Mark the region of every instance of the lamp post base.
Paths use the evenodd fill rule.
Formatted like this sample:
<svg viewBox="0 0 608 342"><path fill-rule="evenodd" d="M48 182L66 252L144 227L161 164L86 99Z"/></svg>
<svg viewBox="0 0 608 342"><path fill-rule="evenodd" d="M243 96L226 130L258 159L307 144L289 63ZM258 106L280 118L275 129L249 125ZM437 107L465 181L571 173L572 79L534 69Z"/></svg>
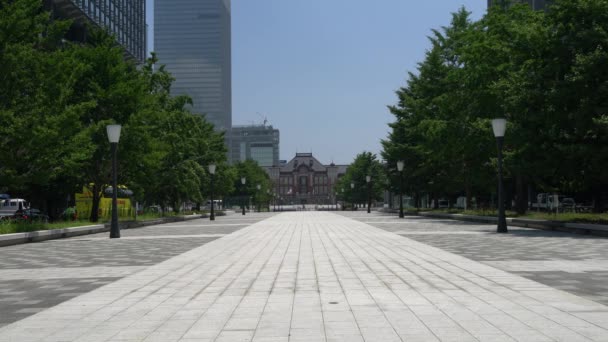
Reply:
<svg viewBox="0 0 608 342"><path fill-rule="evenodd" d="M115 229L111 228L110 238L120 238L120 231L117 229Z"/></svg>
<svg viewBox="0 0 608 342"><path fill-rule="evenodd" d="M497 227L497 233L508 233L508 227L507 229L506 219L502 218L503 219L499 218L499 221Z"/></svg>

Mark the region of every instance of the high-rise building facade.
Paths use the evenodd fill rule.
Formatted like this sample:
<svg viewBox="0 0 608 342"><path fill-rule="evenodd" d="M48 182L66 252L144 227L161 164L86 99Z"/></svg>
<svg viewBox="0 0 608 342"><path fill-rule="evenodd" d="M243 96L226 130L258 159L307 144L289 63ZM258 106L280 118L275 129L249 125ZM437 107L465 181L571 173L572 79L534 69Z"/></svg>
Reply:
<svg viewBox="0 0 608 342"><path fill-rule="evenodd" d="M527 3L535 10L541 10L545 9L547 5L552 1L548 0L505 0L488 0L488 7L493 6L491 5L502 3L500 2L509 3Z"/></svg>
<svg viewBox="0 0 608 342"><path fill-rule="evenodd" d="M75 20L68 33L68 39L78 41L86 41L87 32L86 25L91 24L103 29L115 36L117 41L124 50L126 58L134 60L138 63L142 63L146 57L146 4L145 0L45 0L44 3L46 8L52 11L54 17Z"/></svg>
<svg viewBox="0 0 608 342"><path fill-rule="evenodd" d="M192 113L204 114L207 120L215 125L216 130L229 131L232 124L231 91L231 13L230 0L154 0L154 49L159 59L159 64L164 64L175 79L171 90L173 95L189 95L193 101Z"/></svg>
<svg viewBox="0 0 608 342"><path fill-rule="evenodd" d="M280 133L278 129L275 129L271 126L261 125L254 125L250 126L233 126L230 140L231 142L229 158L231 163L248 160L253 160L263 167L279 166L279 153Z"/></svg>

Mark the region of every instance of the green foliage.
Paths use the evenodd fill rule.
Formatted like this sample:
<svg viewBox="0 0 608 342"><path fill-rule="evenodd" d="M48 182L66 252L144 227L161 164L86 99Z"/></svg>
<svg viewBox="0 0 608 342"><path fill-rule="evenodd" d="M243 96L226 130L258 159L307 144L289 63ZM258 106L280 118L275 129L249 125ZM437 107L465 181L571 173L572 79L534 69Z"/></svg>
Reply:
<svg viewBox="0 0 608 342"><path fill-rule="evenodd" d="M0 0L0 144L4 147L0 157L0 191L27 198L36 206L65 205L65 197L79 191L83 185L93 184L94 201L91 221L97 221L95 205L104 186L110 183L110 148L106 133L106 125L117 122L123 126L118 152L119 182L134 190L138 201L178 208L183 201L202 202L210 193L210 178L207 167L211 162L218 165L216 194L224 195L232 191L234 173L226 164L226 151L223 134L216 133L200 113L192 114L184 106L192 101L186 96L171 97L170 90L173 79L163 66L156 65L158 60L154 54L140 68L123 58L123 52L112 37L92 27L88 28L87 44L69 42L62 39L72 22L51 19L39 0Z"/></svg>
<svg viewBox="0 0 608 342"><path fill-rule="evenodd" d="M239 196L255 196L264 197L267 192L266 190L272 189L272 185L270 181L270 178L264 169L258 165L257 161L250 160L246 160L235 164L234 165L234 173L236 176L233 183L234 195ZM242 185L241 178L245 178L245 185ZM259 184L260 189L256 188Z"/></svg>
<svg viewBox="0 0 608 342"><path fill-rule="evenodd" d="M371 194L372 200L381 200L383 190L386 186L385 170L381 163L377 160L377 156L370 152L362 152L356 156L353 162L348 168L345 175L341 177L335 187L338 191L338 196L344 201L352 203L367 203L369 194ZM371 183L367 184L366 176L371 176ZM351 183L354 184L354 188L351 187Z"/></svg>
<svg viewBox="0 0 608 342"><path fill-rule="evenodd" d="M264 169L258 165L256 161L250 160L236 163L234 166L234 173L235 177L233 183L234 195L239 196L252 197L257 206L269 202L272 195L272 184L268 175ZM245 185L242 184L241 180L244 176L245 180ZM259 184L260 189L257 188Z"/></svg>
<svg viewBox="0 0 608 342"><path fill-rule="evenodd" d="M450 26L432 32L431 47L415 73L410 73L406 86L397 91L398 102L389 108L395 116L389 137L383 141L382 157L388 161L391 189L396 190L398 182L396 161L405 160L404 181L406 192L413 194L428 194L435 198L466 194L470 205L472 196L489 194L495 190L495 148L489 120L496 117L506 117L509 122L505 143L505 171L508 184L514 188L515 197L525 209L526 183L540 191L593 192L596 198L608 189L608 175L605 171L608 149L606 117L608 100L608 2L601 0L556 0L547 12L531 10L527 5L493 6L480 21L472 22L464 9L454 14Z"/></svg>

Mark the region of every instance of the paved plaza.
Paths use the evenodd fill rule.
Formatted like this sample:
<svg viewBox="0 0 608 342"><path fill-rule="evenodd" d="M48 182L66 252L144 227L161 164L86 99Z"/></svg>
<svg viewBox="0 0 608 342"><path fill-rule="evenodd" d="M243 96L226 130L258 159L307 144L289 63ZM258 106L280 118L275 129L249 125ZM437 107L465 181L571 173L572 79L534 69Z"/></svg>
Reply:
<svg viewBox="0 0 608 342"><path fill-rule="evenodd" d="M124 231L120 241L94 235L49 242L0 248L0 273L5 292L0 292L0 301L15 297L28 302L29 292L40 292L40 303L23 305L26 317L0 328L0 341L257 341L329 341L608 341L608 307L601 301L602 286L594 292L588 288L583 294L557 289L551 281L534 281L533 275L544 271L593 275L606 269L605 239L580 237L567 234L556 237L546 232L514 231L506 236L493 233L491 227L444 220L398 219L393 216L359 213L295 212L291 213L220 217L214 224L203 220ZM40 285L57 292L72 288L60 303L32 308L48 299Z"/></svg>
<svg viewBox="0 0 608 342"><path fill-rule="evenodd" d="M16 321L134 273L226 235L268 217L268 214L249 214L244 217L233 215L229 217L218 217L217 221L201 220L179 222L136 229L122 230L120 239L108 239L109 233L88 235L67 239L50 240L46 242L0 247L0 327Z"/></svg>
<svg viewBox="0 0 608 342"><path fill-rule="evenodd" d="M439 219L411 216L400 219L395 215L373 213L369 214L358 212L342 212L341 214L400 235L468 258L586 298L608 305L608 238L594 236L516 227L509 227L509 234L505 235L495 234L496 226L444 219Z"/></svg>

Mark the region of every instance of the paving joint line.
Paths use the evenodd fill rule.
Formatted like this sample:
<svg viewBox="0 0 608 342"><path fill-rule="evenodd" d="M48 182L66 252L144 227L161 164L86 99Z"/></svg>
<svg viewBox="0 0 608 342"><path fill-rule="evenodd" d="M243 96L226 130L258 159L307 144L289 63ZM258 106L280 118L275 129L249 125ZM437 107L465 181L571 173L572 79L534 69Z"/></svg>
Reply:
<svg viewBox="0 0 608 342"><path fill-rule="evenodd" d="M378 308L380 308L380 306L374 297L369 290L364 284L359 275L354 269L351 262L344 255L334 240L328 235L329 241L331 241L335 248L349 266L352 272L363 286L365 290L369 296L371 298ZM402 341L404 340L399 334L394 327L390 322L384 311L380 309L385 320L390 324L391 328L397 337ZM342 242L339 243L342 244Z"/></svg>
<svg viewBox="0 0 608 342"><path fill-rule="evenodd" d="M238 308L246 297L252 287L255 283L258 277L268 264L272 257L273 253L268 253L265 263L260 267L255 276L248 286L247 291L241 296L241 299L237 305L233 309L225 323L220 330L220 332L216 338L216 340L227 325L234 313ZM243 269L247 269L253 262L256 257L261 253L265 251L265 247L269 245L274 240L274 246L270 251L274 251L287 233L287 228L282 228L282 233L279 237L279 234L274 235L272 239L261 248L260 252L255 255L251 260ZM227 289L239 278L235 277L231 283L225 288ZM224 290L219 296L220 296L226 292ZM268 234L272 233L272 231L269 231Z"/></svg>
<svg viewBox="0 0 608 342"><path fill-rule="evenodd" d="M159 276L126 293L112 301L92 312L88 315L93 315L100 312L109 307L123 300L127 297L141 291L141 289L154 283L160 281L164 278L169 278L164 282L156 287L158 288L147 295L158 293L168 284L175 280L171 278L172 273L181 272L185 269L190 271L196 268L208 265L209 269L216 266L209 263L213 261L213 260L226 251L222 250L218 250L215 254L208 257L204 261L197 265L187 264L180 268ZM205 244L194 248L181 254L157 264L153 265L134 274L142 272L149 268L157 267L159 265L167 262L175 258L190 252L195 249L203 247L208 244ZM145 301L147 297L141 297L138 301L120 311L116 312L115 315L119 315L125 313L134 306ZM80 336L81 337L89 333L97 327L109 322L114 317L110 317L107 319L100 322L94 327L82 333ZM142 317L143 317L158 307L171 298L171 296L167 296L164 300L148 310ZM240 246L245 246L248 242L246 239ZM47 337L51 336L56 333L53 332L46 336ZM128 326L132 326L138 322L134 322ZM112 335L114 336L119 333Z"/></svg>
<svg viewBox="0 0 608 342"><path fill-rule="evenodd" d="M211 280L208 284L194 295L190 299L198 297L201 294L212 284L237 264L240 258L235 258L235 262L229 266L221 273L217 275L215 279ZM238 277L234 277L232 281L228 284L226 286L223 291L218 294L215 298L203 312L199 318L202 318L217 301L236 280ZM246 269L252 263L256 256L263 252L264 248L262 246L259 250L246 266L243 268ZM191 325L189 329L184 332L180 338L183 338L188 332L198 321L198 320ZM232 311L229 316L230 317L242 301L245 296L243 295L241 299ZM243 248L239 248L239 250L242 250L242 254L246 255L252 251ZM217 335L213 339L215 340L221 333L223 329L229 320L229 318L219 331ZM248 238L242 246L252 243ZM264 237L271 235L272 231L267 231ZM264 246L268 245L272 239L269 239ZM257 224L266 221L264 220L256 223Z"/></svg>
<svg viewBox="0 0 608 342"><path fill-rule="evenodd" d="M419 294L418 295L424 298L434 307L448 318L455 324L468 333L473 338L480 340L474 335L460 323L452 318L449 313L445 312L442 308L436 305L433 300L429 299L430 298L414 288L411 289ZM415 274L411 269L401 263L380 250L379 248L372 244L370 244L366 247L359 244L357 245L364 250L371 248L376 249L377 252L382 254L390 260L405 269L411 274ZM373 255L368 253L371 256L378 262L388 271L398 278L404 283L409 283L399 275L381 259ZM498 330L513 338L516 337L511 336L506 332L485 319L483 316L477 314L468 308L465 309L492 326ZM404 306L409 307L398 294L396 294L392 288L381 279L378 279L384 282L388 289L402 302ZM434 334L433 329L424 322L414 310L412 314L416 316L421 323ZM434 288L438 291L445 294L443 290L438 288L428 281L424 280L428 286ZM443 278L441 279L468 293L465 289ZM373 269L360 257L362 261L373 274ZM416 264L421 268L425 267L417 263ZM440 336L434 335L440 340L442 340ZM415 276L419 279L422 279L418 276ZM451 296L450 299L454 300Z"/></svg>
<svg viewBox="0 0 608 342"><path fill-rule="evenodd" d="M317 260L314 256L314 248L311 229L309 228L308 230L311 250L313 259L312 264L314 268L315 281L317 292L319 295L319 302L321 310L321 318L323 326L324 337L326 342L328 340L327 335L327 328L325 324L325 316L322 309L323 305L321 294L321 287L319 283L319 277L317 269ZM316 228L315 224L311 224L312 228Z"/></svg>
<svg viewBox="0 0 608 342"><path fill-rule="evenodd" d="M338 273L335 268L334 261L333 263L330 255L327 250L327 247L324 242L318 228L316 232L324 252L327 257L328 262L331 267L336 279L340 285L341 292L344 296L344 298L348 304L349 312L353 315L353 320L356 326L359 333L365 341L365 338L361 330L361 328L353 312L351 303L348 298L346 291L345 291L343 282L340 278ZM344 257L341 258L344 259Z"/></svg>
<svg viewBox="0 0 608 342"><path fill-rule="evenodd" d="M525 322L521 321L511 313L508 312L501 309L481 298L476 297L481 301L493 307L514 319L522 323L535 331L540 334L544 335L548 338L554 340L554 337L549 336L544 333L533 326ZM505 297L501 294L495 292L491 290L485 290L490 292L494 295L499 297L506 301L510 301L518 306L525 311L528 311L537 315L558 325L560 324L550 318L538 313L531 310L517 302L515 302ZM450 283L462 289L461 287L444 278L440 275L427 267L420 265L428 271L441 278L445 281ZM509 291L514 291L505 286L483 276L477 275L478 276L489 281L490 282ZM453 273L440 266L441 264L446 262L439 259L435 264L435 266L449 273ZM587 337L572 329L566 326L566 329L579 336L584 338L588 338ZM465 272L470 274L471 272L455 264L449 263L451 265L460 269ZM573 317L578 318L570 313L562 310L558 308L554 308L565 314ZM404 251L402 247L398 245L393 245L393 247L398 247L396 248L408 254L412 253L408 251ZM535 299L524 294L522 294L526 297L531 300L537 301L539 305L543 304ZM466 282L471 282L459 274L456 275ZM418 248L413 247L421 254L427 254ZM497 327L499 330L503 331L513 338L517 338L516 337ZM437 248L432 246L431 246L412 240L418 244L422 244L432 248ZM383 237L379 236L375 239L388 239L388 237ZM499 270L500 271L509 274L513 276L517 276L505 271ZM598 327L599 327L591 322L587 322ZM471 261L473 261L465 257L461 257ZM494 267L487 265L489 267L494 268ZM533 282L532 280L526 279L527 280ZM495 325L490 322L487 322L493 325ZM560 289L553 289L558 291ZM379 229L375 227L371 226L374 228ZM540 285L547 286L542 284ZM521 293L518 295L522 295Z"/></svg>
<svg viewBox="0 0 608 342"><path fill-rule="evenodd" d="M299 232L300 233L298 241L299 242L298 246L297 255L298 256L296 262L295 261L296 269L294 284L293 295L291 309L291 313L289 329L290 334L289 335L289 339L287 340L291 340L291 333L292 329L296 298L297 286L297 282L299 271L300 256L301 252L302 238L302 231L303 233L302 225L298 223L296 223L295 227L297 231L298 226L300 227Z"/></svg>
<svg viewBox="0 0 608 342"><path fill-rule="evenodd" d="M277 269L271 288L268 295L269 295L262 309L259 320L258 321L254 330L254 338L259 328L264 312L265 312L268 305L268 299L270 298L272 290L273 289L279 274L282 267L289 248L289 246L295 234L295 230L292 230L292 234L289 237L288 242L284 250L283 255L281 259L281 263ZM289 226L285 228L289 228Z"/></svg>

